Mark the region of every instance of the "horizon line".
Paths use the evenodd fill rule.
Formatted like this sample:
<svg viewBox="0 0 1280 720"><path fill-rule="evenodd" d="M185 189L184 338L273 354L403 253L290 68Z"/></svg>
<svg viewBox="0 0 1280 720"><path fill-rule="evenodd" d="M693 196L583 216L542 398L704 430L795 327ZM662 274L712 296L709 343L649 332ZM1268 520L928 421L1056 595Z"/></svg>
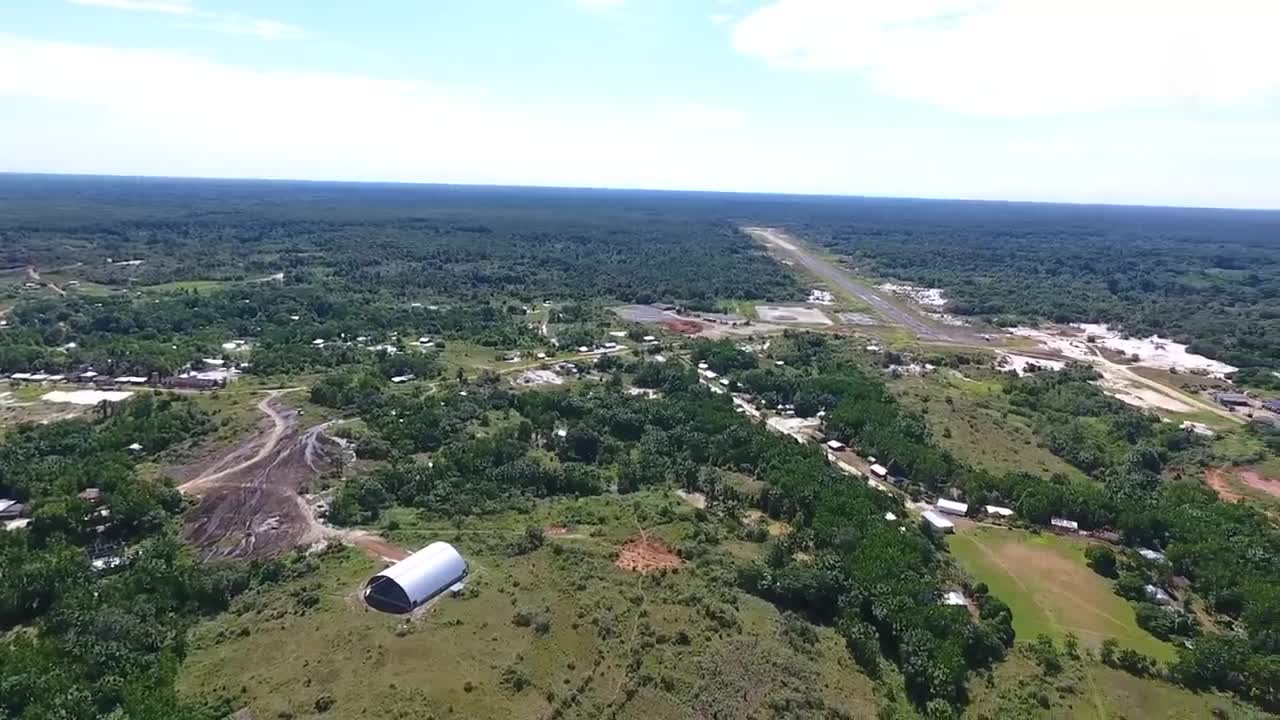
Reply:
<svg viewBox="0 0 1280 720"><path fill-rule="evenodd" d="M572 185L514 184L467 182L347 179L320 179L262 176L178 175L121 174L86 172L56 172L0 170L0 178L29 177L41 178L243 183L299 184L353 186L396 186L401 187L524 190L557 190L599 192L747 196L826 200L864 200L946 202L1006 205L1050 205L1054 206L1255 213L1280 213L1280 207L1190 205L1052 200L1003 199L997 198L797 192L746 190L730 190Z"/></svg>

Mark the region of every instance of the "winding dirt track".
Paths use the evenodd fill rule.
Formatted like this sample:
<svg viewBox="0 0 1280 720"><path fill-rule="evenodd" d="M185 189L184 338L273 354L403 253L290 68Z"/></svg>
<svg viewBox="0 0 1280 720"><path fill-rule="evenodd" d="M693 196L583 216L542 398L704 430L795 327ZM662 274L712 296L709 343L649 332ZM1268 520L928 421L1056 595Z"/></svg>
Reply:
<svg viewBox="0 0 1280 720"><path fill-rule="evenodd" d="M295 410L282 405L278 397L299 388L271 391L256 406L271 422L270 429L230 450L178 489L200 500L186 517L184 531L186 538L201 549L204 559L268 557L323 540L345 541L358 547L374 558L392 563L406 558L409 552L368 531L337 529L321 524L302 493L309 483L333 467L333 445L325 441L325 432L333 423L323 423L300 431Z"/></svg>
<svg viewBox="0 0 1280 720"><path fill-rule="evenodd" d="M306 485L330 467L329 449L323 446L323 433L328 424L321 424L301 431L297 428L297 412L278 403L278 396L287 391L272 391L257 407L272 420L272 428L265 436L239 446L194 479L179 487L183 492L199 497L199 501L186 518L184 533L191 542L201 548L205 558L248 558L269 556L323 539L327 533L317 520L301 494ZM256 452L248 458L243 457L255 448Z"/></svg>

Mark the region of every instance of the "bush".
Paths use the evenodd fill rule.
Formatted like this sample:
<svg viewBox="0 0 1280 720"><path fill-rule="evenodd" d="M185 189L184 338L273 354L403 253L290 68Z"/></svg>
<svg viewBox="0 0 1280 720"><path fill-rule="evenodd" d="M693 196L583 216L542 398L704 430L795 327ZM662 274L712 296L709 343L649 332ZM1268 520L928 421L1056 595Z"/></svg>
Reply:
<svg viewBox="0 0 1280 720"><path fill-rule="evenodd" d="M1085 556L1089 566L1100 575L1110 578L1115 578L1117 574L1117 559L1115 553L1107 546L1092 543L1085 551Z"/></svg>

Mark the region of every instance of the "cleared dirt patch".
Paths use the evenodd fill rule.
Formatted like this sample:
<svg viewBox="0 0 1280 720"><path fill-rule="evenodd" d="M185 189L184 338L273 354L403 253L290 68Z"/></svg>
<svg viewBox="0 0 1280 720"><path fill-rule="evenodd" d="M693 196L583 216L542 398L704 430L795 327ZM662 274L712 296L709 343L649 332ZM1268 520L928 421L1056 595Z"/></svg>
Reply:
<svg viewBox="0 0 1280 720"><path fill-rule="evenodd" d="M621 569L642 574L680 568L682 561L673 550L660 540L649 536L639 536L628 541L623 546L614 564Z"/></svg>
<svg viewBox="0 0 1280 720"><path fill-rule="evenodd" d="M1269 478L1256 471L1250 470L1241 470L1237 472L1237 476L1241 482L1251 488L1266 494L1274 498L1280 498L1280 479Z"/></svg>
<svg viewBox="0 0 1280 720"><path fill-rule="evenodd" d="M701 323L695 321L679 319L669 319L662 322L665 327L674 332L690 335L696 335L704 330L705 326Z"/></svg>
<svg viewBox="0 0 1280 720"><path fill-rule="evenodd" d="M296 411L282 406L274 393L259 404L259 409L269 416L272 424L265 436L257 435L211 463L193 479L181 486L181 491L199 498L199 502L185 517L184 536L201 549L204 558L256 558L272 556L322 539L326 534L301 494L307 484L331 467L331 448L324 438L325 425L299 430Z"/></svg>

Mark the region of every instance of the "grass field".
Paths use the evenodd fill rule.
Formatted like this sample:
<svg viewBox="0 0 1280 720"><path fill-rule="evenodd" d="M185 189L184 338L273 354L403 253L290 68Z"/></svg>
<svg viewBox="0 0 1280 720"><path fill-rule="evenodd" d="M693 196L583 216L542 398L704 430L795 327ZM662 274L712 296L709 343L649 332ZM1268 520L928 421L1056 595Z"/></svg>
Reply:
<svg viewBox="0 0 1280 720"><path fill-rule="evenodd" d="M686 546L694 526L693 511L678 498L656 494L540 503L528 514L442 523L425 521L412 510L390 512L381 529L395 542L414 549L432 539L448 540L461 550L473 568L468 590L462 597L441 599L411 621L370 611L359 601L359 587L379 566L351 549L321 559L316 573L241 597L230 611L195 628L178 684L187 696L226 697L258 718L609 718L651 720L697 717L748 718L775 699L807 697L856 717L874 717L886 700L853 664L835 631L804 624L800 634L769 604L734 590L729 550L711 545L670 574L641 576L614 567L618 547L642 528L676 547ZM513 557L508 548L529 524L567 527L534 552Z"/></svg>
<svg viewBox="0 0 1280 720"><path fill-rule="evenodd" d="M1084 542L1048 534L1037 535L1017 530L976 527L948 537L948 545L953 555L974 578L987 584L992 593L1007 603L1013 611L1015 632L1020 640L1030 640L1042 633L1057 637L1073 632L1085 646L1098 647L1106 638L1115 638L1120 644L1161 660L1168 660L1174 656L1174 648L1138 627L1131 604L1113 593L1110 582L1088 569L1083 556Z"/></svg>
<svg viewBox="0 0 1280 720"><path fill-rule="evenodd" d="M1271 716L1227 697L1208 693L1195 693L1160 680L1136 677L1085 658L1067 662L1065 671L1055 678L1046 678L1032 660L1022 652L1016 650L994 672L971 683L971 703L963 717L967 720L1002 718L1061 720L1098 720L1150 718L1164 720L1194 720L1217 717L1235 720L1260 720Z"/></svg>
<svg viewBox="0 0 1280 720"><path fill-rule="evenodd" d="M185 291L206 292L212 292L220 290L227 285L228 281L208 280L186 280L137 287L139 291L160 293Z"/></svg>
<svg viewBox="0 0 1280 720"><path fill-rule="evenodd" d="M1035 433L1025 420L1010 412L998 381L972 379L944 368L920 377L903 377L889 382L890 390L905 406L923 414L934 438L940 445L966 461L995 473L1024 471L1046 475L1063 473L1071 477L1083 478L1081 472L1038 444Z"/></svg>

